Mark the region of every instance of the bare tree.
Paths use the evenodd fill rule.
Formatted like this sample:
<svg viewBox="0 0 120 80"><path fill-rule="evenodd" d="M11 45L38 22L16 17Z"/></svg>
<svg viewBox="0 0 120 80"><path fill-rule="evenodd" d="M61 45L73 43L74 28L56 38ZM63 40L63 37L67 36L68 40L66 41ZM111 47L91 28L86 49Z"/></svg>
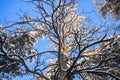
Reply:
<svg viewBox="0 0 120 80"><path fill-rule="evenodd" d="M117 45L119 46L119 34L117 36L114 31L112 37L108 37L107 33L109 29L104 27L104 25L101 25L97 27L94 27L89 24L86 24L85 19L85 17L77 13L77 3L79 3L75 0L68 0L70 1L64 0L27 0L26 2L34 3L33 4L36 8L33 10L40 15L36 17L35 18L28 15L19 16L21 17L21 21L20 22L16 22L12 24L8 24L5 26L0 26L0 71L3 73L7 73L14 76L21 75L29 73L34 74L35 78L36 76L38 80L72 80L76 77L78 77L86 80L103 79L108 80L111 78L120 80L120 75L119 71L120 69L118 65L120 64L119 61L120 56L119 55L119 48L118 46L118 50L112 45L115 45L118 41ZM34 49L34 45L36 45L39 38L43 38L44 36L49 39L51 43L47 45L50 46L50 50L44 51L39 52L38 50ZM45 55L47 59L42 59ZM30 67L30 64L34 64L34 66ZM114 49L118 51L113 53ZM55 57L51 59L50 55Z"/></svg>

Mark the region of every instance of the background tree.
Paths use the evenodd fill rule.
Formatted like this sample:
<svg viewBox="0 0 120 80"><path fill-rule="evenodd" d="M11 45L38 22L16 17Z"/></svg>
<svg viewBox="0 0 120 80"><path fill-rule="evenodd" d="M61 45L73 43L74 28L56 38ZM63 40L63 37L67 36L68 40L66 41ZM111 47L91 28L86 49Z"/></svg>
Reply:
<svg viewBox="0 0 120 80"><path fill-rule="evenodd" d="M111 78L120 80L120 76L119 69L120 71L119 63L120 65L119 46L119 38L120 40L119 34L116 34L116 31L112 31L111 36L111 38L108 33L109 32L109 28L104 25L100 25L96 27L91 25L85 21L85 17L80 15L77 11L77 5L78 1L74 0L68 0L70 1L64 0L28 0L24 2L27 2L31 3L36 6L35 7L34 11L38 14L37 17L32 17L28 14L24 14L20 16L21 21L17 22L12 23L14 24L6 24L6 26L0 26L0 68L1 74L7 75L8 74L12 76L22 75L30 73L30 74L34 74L37 80L41 79L50 80L50 79L55 80L72 80L77 77L82 79L90 79L92 80L97 79L101 80L102 79L108 80ZM48 44L49 48L47 51L40 51L40 52L34 48L34 44L35 46L39 40L39 39L43 39L44 37L48 39L50 42L50 44ZM30 65L34 65L35 66L30 67ZM44 59L45 56L48 59Z"/></svg>
<svg viewBox="0 0 120 80"><path fill-rule="evenodd" d="M99 0L94 0L94 4L100 8L101 15L105 18L107 13L110 13L112 15L114 15L112 16L116 19L119 19L120 17L120 0L101 0L103 1ZM100 1L101 1L101 2L100 3Z"/></svg>

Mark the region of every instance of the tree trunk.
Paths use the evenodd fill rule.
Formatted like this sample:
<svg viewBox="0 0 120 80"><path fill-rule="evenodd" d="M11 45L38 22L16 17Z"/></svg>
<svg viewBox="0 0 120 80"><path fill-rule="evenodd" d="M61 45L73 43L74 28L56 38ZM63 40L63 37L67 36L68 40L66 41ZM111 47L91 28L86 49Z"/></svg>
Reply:
<svg viewBox="0 0 120 80"><path fill-rule="evenodd" d="M67 62L68 64L68 59L67 54L66 47L63 41L62 43L61 49L60 60L60 65L61 63L60 68L61 66L60 73L60 80L67 80L67 78L65 78L66 72L64 72L68 69Z"/></svg>

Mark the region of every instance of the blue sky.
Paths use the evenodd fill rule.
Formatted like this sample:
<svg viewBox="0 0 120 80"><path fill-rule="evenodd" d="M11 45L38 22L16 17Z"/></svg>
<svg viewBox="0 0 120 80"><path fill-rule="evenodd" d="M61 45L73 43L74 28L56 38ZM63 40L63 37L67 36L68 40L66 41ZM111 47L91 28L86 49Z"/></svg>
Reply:
<svg viewBox="0 0 120 80"><path fill-rule="evenodd" d="M0 22L2 22L6 19L11 20L13 20L17 18L15 14L17 11L18 13L19 8L23 8L24 4L19 2L21 1L19 0L11 0L13 1L9 0L0 0ZM24 8L25 8L25 7L24 6Z"/></svg>
<svg viewBox="0 0 120 80"><path fill-rule="evenodd" d="M0 24L2 21L2 24L5 19L6 19L10 21L12 20L13 21L17 20L19 18L17 14L21 12L20 11L19 9L22 9L24 11L29 12L33 9L33 5L29 4L30 3L25 3L20 0L0 0ZM93 0L80 0L79 10L82 11L80 10L84 9L84 11L88 12L92 11L90 10L94 8L92 1Z"/></svg>
<svg viewBox="0 0 120 80"><path fill-rule="evenodd" d="M0 23L4 23L4 20L13 21L18 20L18 18L19 18L17 14L20 13L20 9L24 10L29 12L32 8L32 5L24 3L25 2L21 2L21 0L0 0Z"/></svg>
<svg viewBox="0 0 120 80"><path fill-rule="evenodd" d="M21 15L20 9L22 9L24 11L28 12L32 15L35 16L35 15L31 10L33 9L33 5L26 3L20 1L22 0L0 0L0 24L3 24L4 26L5 22L4 24L5 20L12 22L10 21L15 21L19 20L19 16L16 14L20 13ZM80 0L80 2L78 6L79 6L78 12L79 11L80 12L84 9L85 12L91 12L91 11L96 9L93 5L92 0ZM48 40L42 41L40 39L39 44L38 44L34 47L38 49L41 51L41 50L45 50L46 49L46 45L50 42L46 41ZM29 77L31 76L26 75L25 74L24 79L21 77L17 77L14 79L12 80L22 80L20 79L25 80L29 80ZM92 17L94 22L94 16L96 15L92 14L91 17L91 19ZM85 13L87 14L83 14L88 16L91 14ZM96 22L97 22L98 19L95 18Z"/></svg>

